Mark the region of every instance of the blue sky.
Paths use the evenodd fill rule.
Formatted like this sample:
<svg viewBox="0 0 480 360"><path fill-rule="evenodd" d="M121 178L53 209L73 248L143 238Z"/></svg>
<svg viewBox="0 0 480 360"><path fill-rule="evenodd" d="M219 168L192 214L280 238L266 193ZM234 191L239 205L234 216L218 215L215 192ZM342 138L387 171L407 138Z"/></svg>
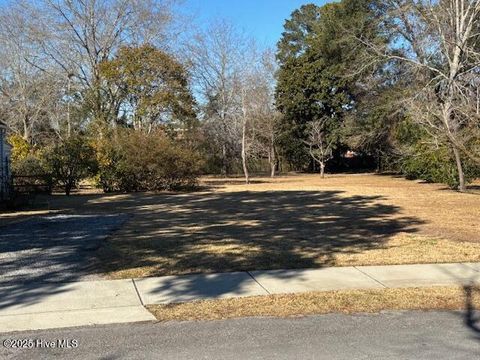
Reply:
<svg viewBox="0 0 480 360"><path fill-rule="evenodd" d="M309 3L314 3L318 5L322 5L330 1L324 0L309 1L307 0L185 0L184 5L187 11L195 15L197 24L212 18L225 18L238 26L249 34L255 37L261 45L274 47L279 39L283 30L283 26L285 19L289 18L291 13L302 5Z"/></svg>
<svg viewBox="0 0 480 360"><path fill-rule="evenodd" d="M257 40L261 45L274 47L279 39L283 30L284 21L289 18L291 13L302 5L309 3L314 3L318 5L322 5L333 0L225 0L184 0L181 6L183 10L190 14L195 16L197 25L213 18L224 18L232 22ZM6 0L0 0L0 6L8 1Z"/></svg>

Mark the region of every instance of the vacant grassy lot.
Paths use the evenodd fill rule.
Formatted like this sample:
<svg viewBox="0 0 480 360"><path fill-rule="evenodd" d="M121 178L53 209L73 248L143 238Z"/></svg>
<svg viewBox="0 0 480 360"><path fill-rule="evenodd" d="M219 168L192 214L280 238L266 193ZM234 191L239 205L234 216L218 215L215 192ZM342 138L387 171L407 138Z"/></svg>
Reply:
<svg viewBox="0 0 480 360"><path fill-rule="evenodd" d="M445 262L480 261L480 192L475 187L470 194L461 194L434 184L424 184L397 177L367 174L363 175L332 175L323 180L317 175L295 175L276 178L259 178L249 185L244 185L242 179L203 178L204 190L194 193L173 194L167 193L149 193L106 195L102 194L80 194L69 197L55 196L41 200L51 211L95 214L100 213L128 213L131 219L98 250L101 266L114 278L152 276L190 273L287 268L309 268L327 266ZM16 215L0 215L0 221L7 219L19 219Z"/></svg>

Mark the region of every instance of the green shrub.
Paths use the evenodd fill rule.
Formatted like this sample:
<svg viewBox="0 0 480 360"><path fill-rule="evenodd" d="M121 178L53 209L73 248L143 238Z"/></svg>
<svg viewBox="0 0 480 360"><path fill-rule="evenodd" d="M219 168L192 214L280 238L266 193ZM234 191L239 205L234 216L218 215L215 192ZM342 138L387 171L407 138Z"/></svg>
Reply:
<svg viewBox="0 0 480 360"><path fill-rule="evenodd" d="M45 175L47 172L44 161L39 157L32 154L27 154L25 157L17 159L16 161L12 162L12 171L14 175L21 176L32 176Z"/></svg>
<svg viewBox="0 0 480 360"><path fill-rule="evenodd" d="M94 148L91 146L86 138L81 136L73 136L56 145L45 153L45 160L49 171L55 184L63 186L66 194L70 195L71 190L76 187L81 180L95 174L97 165Z"/></svg>
<svg viewBox="0 0 480 360"><path fill-rule="evenodd" d="M459 183L457 166L454 158L453 151L444 143L435 144L430 134L425 131L421 126L408 119L397 125L395 137L400 145L401 153L398 163L400 172L404 174L408 179L420 179L430 182L441 183L446 184L453 189L458 187ZM465 180L468 183L480 176L480 168L470 160L464 154L462 158ZM469 148L474 149L473 144L468 144Z"/></svg>
<svg viewBox="0 0 480 360"><path fill-rule="evenodd" d="M458 173L454 157L451 150L445 146L441 146L433 148L420 142L413 146L411 153L403 158L401 169L402 173L409 179L421 179L429 182L442 183L446 184L452 188L458 188ZM467 183L480 176L480 171L479 167L469 161L465 156L463 160L464 175Z"/></svg>
<svg viewBox="0 0 480 360"><path fill-rule="evenodd" d="M118 132L116 136L112 136L108 139L104 139L97 147L97 154L99 166L99 181L105 192L118 191L129 192L133 191L176 190L183 188L190 188L196 186L201 165L201 160L198 153L169 138L160 131L149 134L141 131L125 130Z"/></svg>

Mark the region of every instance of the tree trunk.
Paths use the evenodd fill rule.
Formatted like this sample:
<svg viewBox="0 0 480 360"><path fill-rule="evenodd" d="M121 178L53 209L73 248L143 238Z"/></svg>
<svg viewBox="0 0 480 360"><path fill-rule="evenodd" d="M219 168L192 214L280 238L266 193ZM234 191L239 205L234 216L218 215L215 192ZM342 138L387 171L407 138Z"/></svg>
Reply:
<svg viewBox="0 0 480 360"><path fill-rule="evenodd" d="M67 97L68 97L67 108L67 138L70 138L71 134L71 103L71 78L69 74L68 78Z"/></svg>
<svg viewBox="0 0 480 360"><path fill-rule="evenodd" d="M30 131L29 127L28 122L29 121L27 117L26 116L23 120L23 130L24 128L23 135L23 139L29 143L30 145Z"/></svg>
<svg viewBox="0 0 480 360"><path fill-rule="evenodd" d="M321 162L320 165L320 172L321 178L324 178L325 176L325 163Z"/></svg>
<svg viewBox="0 0 480 360"><path fill-rule="evenodd" d="M65 185L65 192L67 196L69 196L71 192L72 186L68 181Z"/></svg>
<svg viewBox="0 0 480 360"><path fill-rule="evenodd" d="M227 147L225 141L222 145L222 166L221 173L223 176L227 176Z"/></svg>
<svg viewBox="0 0 480 360"><path fill-rule="evenodd" d="M275 177L276 162L275 153L275 148L272 146L271 146L269 154L270 173L270 177L272 178Z"/></svg>
<svg viewBox="0 0 480 360"><path fill-rule="evenodd" d="M245 180L246 184L249 184L249 178L246 155L246 122L245 120L242 129L242 148L241 152L242 160L243 171L245 176Z"/></svg>
<svg viewBox="0 0 480 360"><path fill-rule="evenodd" d="M458 189L459 191L464 192L466 191L466 187L465 183L464 172L463 168L459 149L454 145L453 150L457 167L458 177L459 182Z"/></svg>
<svg viewBox="0 0 480 360"><path fill-rule="evenodd" d="M376 167L376 173L380 173L381 171L381 160L380 151L377 150L376 153L376 164L377 162Z"/></svg>

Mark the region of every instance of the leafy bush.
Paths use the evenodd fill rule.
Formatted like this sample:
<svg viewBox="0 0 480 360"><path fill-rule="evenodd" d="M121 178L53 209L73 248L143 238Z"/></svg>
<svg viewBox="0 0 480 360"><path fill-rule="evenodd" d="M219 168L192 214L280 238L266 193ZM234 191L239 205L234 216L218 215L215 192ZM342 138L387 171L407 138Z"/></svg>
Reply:
<svg viewBox="0 0 480 360"><path fill-rule="evenodd" d="M458 173L455 161L452 155L452 151L445 146L441 146L433 148L420 142L413 147L413 152L403 158L401 169L402 173L409 179L422 179L429 182L442 183L446 184L452 188L458 188ZM465 179L467 183L480 176L480 169L465 158L464 159L463 166Z"/></svg>
<svg viewBox="0 0 480 360"><path fill-rule="evenodd" d="M140 131L124 130L97 145L97 154L99 166L99 181L105 192L118 191L128 192L133 191L175 190L196 186L201 164L201 160L198 153L169 138L161 132L155 132L150 134Z"/></svg>
<svg viewBox="0 0 480 360"><path fill-rule="evenodd" d="M12 163L12 170L15 175L22 176L32 176L45 175L47 172L44 161L39 157L32 154L27 154L25 157L18 159Z"/></svg>
<svg viewBox="0 0 480 360"><path fill-rule="evenodd" d="M97 165L94 148L91 146L86 138L81 136L73 136L58 144L45 153L45 157L47 168L50 172L55 183L64 187L65 193L69 196L72 189L77 186L78 182L87 177L95 173Z"/></svg>
<svg viewBox="0 0 480 360"><path fill-rule="evenodd" d="M444 143L435 144L432 140L431 135L420 126L408 119L397 126L395 136L400 145L401 154L399 161L399 170L409 179L421 179L429 182L442 183L446 184L453 189L458 187L459 183L457 166L454 158L453 151ZM462 156L462 162L465 180L467 183L480 176L480 168L472 162L466 156Z"/></svg>
<svg viewBox="0 0 480 360"><path fill-rule="evenodd" d="M12 164L15 165L15 163L19 162L25 159L29 155L31 151L31 147L29 143L25 139L19 135L13 134L8 137L8 143L12 146L11 153Z"/></svg>

